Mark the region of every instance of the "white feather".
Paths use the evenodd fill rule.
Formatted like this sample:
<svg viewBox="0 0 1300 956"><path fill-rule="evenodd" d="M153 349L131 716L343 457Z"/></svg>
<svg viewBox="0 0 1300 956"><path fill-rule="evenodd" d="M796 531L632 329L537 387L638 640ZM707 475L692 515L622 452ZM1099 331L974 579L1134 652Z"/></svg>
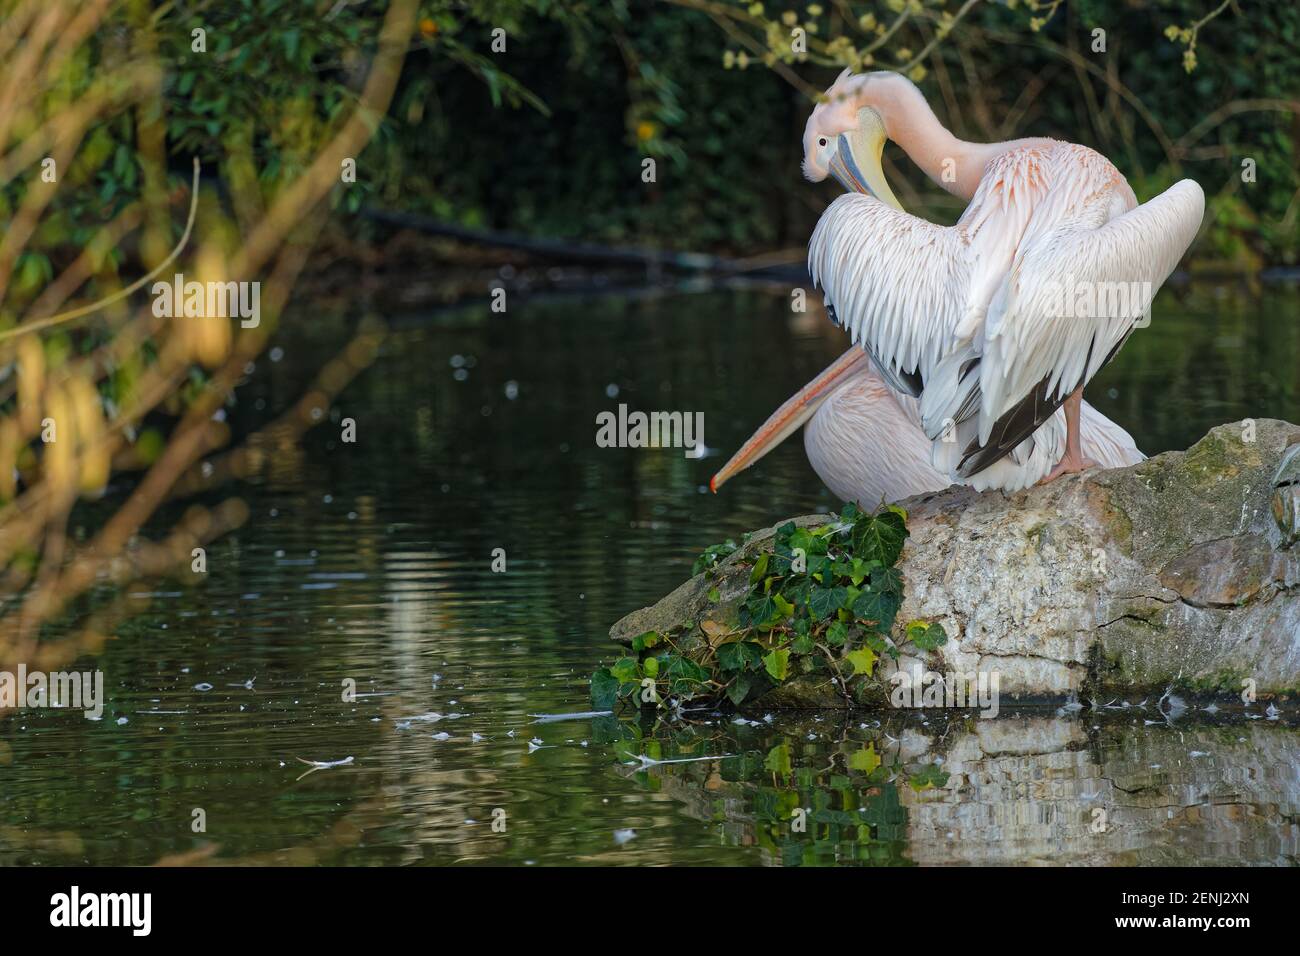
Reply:
<svg viewBox="0 0 1300 956"><path fill-rule="evenodd" d="M988 444L994 424L1048 377L1055 397L1063 398L1090 380L1132 328L1196 234L1204 209L1198 185L1185 180L1139 208L1124 178L1103 156L1083 146L1052 141L1010 149L989 162L969 206L954 227L938 226L860 194L840 195L821 217L809 243L809 268L850 337L870 353L884 379L895 391L912 393L905 376L917 371L924 383L918 406L907 411L931 447L932 471L954 481L968 448ZM1060 408L1005 457L965 480L978 488L1019 489L1047 475L1065 452L1067 423ZM1149 292L1128 308L1099 309L1092 318L1057 317L1054 283L1068 277L1081 284L1136 282ZM1084 454L1108 467L1142 459L1127 434L1086 405L1080 429ZM808 433L831 442L827 424L813 421ZM835 481L845 488L854 481L837 462ZM919 472L908 479L916 487L932 483L932 476Z"/></svg>

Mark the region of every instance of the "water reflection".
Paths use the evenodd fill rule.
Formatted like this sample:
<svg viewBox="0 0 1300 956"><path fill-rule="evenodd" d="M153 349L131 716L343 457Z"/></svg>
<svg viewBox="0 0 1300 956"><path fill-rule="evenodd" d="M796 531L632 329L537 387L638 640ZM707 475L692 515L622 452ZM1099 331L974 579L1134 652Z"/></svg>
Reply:
<svg viewBox="0 0 1300 956"><path fill-rule="evenodd" d="M632 301L597 299L513 307L508 322L483 308L400 322L374 366L343 393L338 414L356 419L358 442L341 444L337 420L308 433L303 449L275 451L266 473L239 488L254 517L209 550L207 579L166 582L120 597L135 613L114 631L101 659L109 705L100 723L59 712L20 712L0 720L0 863L311 863L926 864L942 862L1296 862L1296 730L1284 721L1164 726L1039 715L987 722L842 725L830 717L748 726L723 718L679 728L594 717L539 723L530 714L587 711L586 676L610 656L609 623L677 585L701 547L786 515L835 507L793 441L714 497L705 486L719 459L689 460L679 453L596 448L595 414L615 406L704 412L707 444L727 453L843 345L816 317L789 315L787 297L728 293ZM1255 298L1206 288L1162 292L1152 327L1137 334L1088 395L1151 451L1184 445L1214 423L1247 415L1297 418L1297 298L1291 291ZM348 315L315 314L288 330L282 361L264 363L230 417L236 433L251 430L295 400L307 378L347 335ZM332 762L354 760L303 776L304 761ZM794 808L806 811L806 832L789 830ZM490 569L495 548L505 549L507 572ZM1097 807L1107 809L1107 830L1092 832ZM194 810L203 809L207 830L194 832Z"/></svg>
<svg viewBox="0 0 1300 956"><path fill-rule="evenodd" d="M1153 726L1140 717L1094 724L1085 713L1080 719L1026 715L987 720L890 720L878 728L859 723L832 729L813 721L709 743L747 750L744 758L700 764L661 764L626 772L650 791L673 795L693 817L716 823L727 846L760 846L765 863L791 865L851 864L984 865L1021 864L1164 865L1293 864L1300 862L1300 738L1293 727L1243 720L1219 725Z"/></svg>

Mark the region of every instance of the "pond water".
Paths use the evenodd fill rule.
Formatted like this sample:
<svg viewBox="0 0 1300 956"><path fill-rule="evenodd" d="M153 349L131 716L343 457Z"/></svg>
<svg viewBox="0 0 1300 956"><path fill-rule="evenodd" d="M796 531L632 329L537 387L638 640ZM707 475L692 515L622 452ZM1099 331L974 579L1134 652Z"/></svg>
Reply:
<svg viewBox="0 0 1300 956"><path fill-rule="evenodd" d="M612 657L609 624L681 582L702 547L789 515L837 507L792 441L712 497L707 478L771 410L840 351L839 335L818 317L790 315L787 298L755 290L517 302L506 317L481 308L395 316L378 361L342 394L334 421L307 433L301 452L281 452L262 476L231 489L250 504L252 520L209 549L207 577L132 592L139 611L100 656L109 703L98 723L67 712L27 711L0 717L0 863L152 863L164 857L238 863L403 864L927 864L984 862L1295 863L1300 856L1300 736L1293 723L1189 713L1169 722L1152 708L1005 714L997 719L807 715L746 724L702 713L690 726L591 716L539 722L535 716L588 711L588 675ZM1249 416L1300 419L1300 299L1295 292L1199 286L1162 292L1153 322L1089 388L1089 399L1130 429L1148 454L1186 445L1213 424ZM317 308L294 315L230 413L238 434L286 408L346 336L355 312ZM693 461L678 451L596 448L595 415L623 402L636 409L702 412L713 457ZM935 786L917 791L894 769L924 767ZM356 420L357 441L340 442L339 417ZM505 550L506 572L492 571L494 549Z"/></svg>

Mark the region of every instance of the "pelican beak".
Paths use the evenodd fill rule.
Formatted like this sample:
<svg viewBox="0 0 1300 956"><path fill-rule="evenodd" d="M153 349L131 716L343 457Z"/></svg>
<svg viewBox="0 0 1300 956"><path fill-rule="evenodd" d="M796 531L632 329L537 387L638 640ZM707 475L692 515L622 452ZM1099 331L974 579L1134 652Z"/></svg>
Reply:
<svg viewBox="0 0 1300 956"><path fill-rule="evenodd" d="M835 153L828 162L828 170L847 191L869 195L898 209L902 208L889 186L884 176L881 157L887 136L883 121L878 113L870 107L864 107L858 111L858 125L853 129L838 136Z"/></svg>
<svg viewBox="0 0 1300 956"><path fill-rule="evenodd" d="M868 353L859 346L853 346L831 365L784 403L745 443L741 448L710 481L710 488L715 494L719 487L737 473L751 466L801 427L833 391L868 360Z"/></svg>

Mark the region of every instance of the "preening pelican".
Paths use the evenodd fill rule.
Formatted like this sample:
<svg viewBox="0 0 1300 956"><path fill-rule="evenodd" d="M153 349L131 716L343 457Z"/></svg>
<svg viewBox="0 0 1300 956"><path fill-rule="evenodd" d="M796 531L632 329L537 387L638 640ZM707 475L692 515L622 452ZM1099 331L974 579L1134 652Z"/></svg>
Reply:
<svg viewBox="0 0 1300 956"><path fill-rule="evenodd" d="M814 281L823 286L832 316L870 356L904 417L917 423L927 445L931 475L909 456L899 476L904 484L963 482L979 488L1017 489L1098 464L1114 466L1141 460L1131 437L1082 403L1082 387L1117 353L1196 234L1204 208L1200 187L1186 179L1140 207L1122 175L1104 157L1085 147L1048 139L1024 139L992 144L963 143L943 127L911 81L889 72L852 76L845 71L814 110L804 135L804 173L815 182L833 174L850 192L836 199L822 216L810 241L809 264ZM939 186L971 202L956 225L943 228L902 211L884 179L880 158L886 138L894 140ZM713 487L752 462L812 414L858 365L847 355L785 405L714 479ZM836 441L815 417L806 439L814 468ZM910 448L916 435L894 431L889 442ZM867 416L890 407L881 399L871 403Z"/></svg>

